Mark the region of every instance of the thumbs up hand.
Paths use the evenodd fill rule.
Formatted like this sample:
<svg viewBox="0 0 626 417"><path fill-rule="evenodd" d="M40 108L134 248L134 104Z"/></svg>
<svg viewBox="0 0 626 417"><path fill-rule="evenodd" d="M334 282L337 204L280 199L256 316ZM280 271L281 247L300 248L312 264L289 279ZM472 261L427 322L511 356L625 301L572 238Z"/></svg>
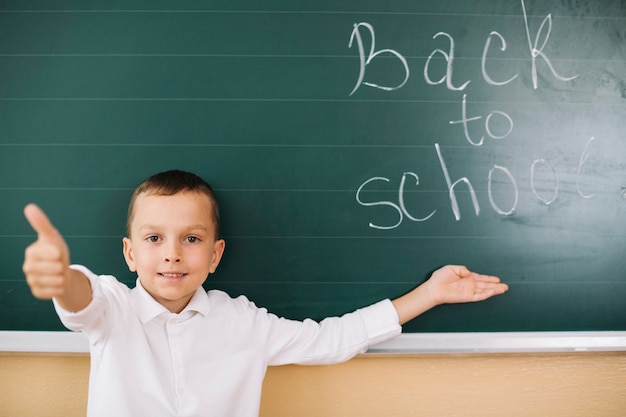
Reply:
<svg viewBox="0 0 626 417"><path fill-rule="evenodd" d="M69 268L70 261L69 250L64 238L51 223L45 213L37 206L29 203L24 210L24 214L31 226L37 233L37 240L26 249L23 270L32 293L36 297L42 299L57 299L62 306L70 311L77 311L88 305L91 299L91 289L88 279L81 273Z"/></svg>
<svg viewBox="0 0 626 417"><path fill-rule="evenodd" d="M24 208L24 214L31 226L37 233L37 240L26 249L23 269L28 284L34 296L41 299L50 299L64 294L69 280L69 251L64 239L50 222L46 215L38 206L31 204Z"/></svg>

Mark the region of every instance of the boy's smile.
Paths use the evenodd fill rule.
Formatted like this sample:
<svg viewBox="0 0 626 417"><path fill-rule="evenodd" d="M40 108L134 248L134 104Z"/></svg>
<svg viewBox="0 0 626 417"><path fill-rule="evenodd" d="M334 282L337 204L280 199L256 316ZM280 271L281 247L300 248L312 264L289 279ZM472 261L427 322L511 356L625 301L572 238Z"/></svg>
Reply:
<svg viewBox="0 0 626 417"><path fill-rule="evenodd" d="M124 255L130 271L137 271L141 284L152 297L170 311L177 313L183 310L197 289L217 267L221 258L225 245L223 240L216 240L212 212L213 208L210 199L202 193L186 191L171 195L140 194L134 204L134 215L130 228L130 236L124 239Z"/></svg>
<svg viewBox="0 0 626 417"><path fill-rule="evenodd" d="M166 278L174 278L172 279L181 278L183 277L187 274L180 273L158 273L162 276Z"/></svg>

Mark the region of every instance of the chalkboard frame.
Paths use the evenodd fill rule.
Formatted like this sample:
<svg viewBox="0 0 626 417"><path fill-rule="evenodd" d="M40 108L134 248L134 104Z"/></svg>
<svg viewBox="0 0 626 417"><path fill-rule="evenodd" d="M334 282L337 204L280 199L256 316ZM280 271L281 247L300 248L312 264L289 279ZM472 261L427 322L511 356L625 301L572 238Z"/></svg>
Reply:
<svg viewBox="0 0 626 417"><path fill-rule="evenodd" d="M613 332L490 332L468 333L417 333L403 334L397 337L370 347L364 355L444 354L485 354L508 353L551 353L576 352L626 351L626 331L615 331ZM87 339L80 333L74 332L0 331L0 352L43 353L64 353L83 354L89 352Z"/></svg>

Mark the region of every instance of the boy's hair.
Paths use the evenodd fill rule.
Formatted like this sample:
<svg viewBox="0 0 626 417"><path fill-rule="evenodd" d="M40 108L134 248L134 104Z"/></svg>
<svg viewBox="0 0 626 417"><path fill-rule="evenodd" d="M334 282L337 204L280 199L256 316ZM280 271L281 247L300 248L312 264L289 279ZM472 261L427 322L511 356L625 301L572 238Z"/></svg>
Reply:
<svg viewBox="0 0 626 417"><path fill-rule="evenodd" d="M212 206L212 214L215 230L215 239L218 239L220 235L220 220L218 202L214 191L210 185L200 177L192 173L180 170L171 170L155 174L148 178L136 187L131 197L128 210L127 223L127 234L130 238L130 230L131 224L134 214L134 207L136 199L140 194L155 195L174 195L183 191L198 192L208 196Z"/></svg>

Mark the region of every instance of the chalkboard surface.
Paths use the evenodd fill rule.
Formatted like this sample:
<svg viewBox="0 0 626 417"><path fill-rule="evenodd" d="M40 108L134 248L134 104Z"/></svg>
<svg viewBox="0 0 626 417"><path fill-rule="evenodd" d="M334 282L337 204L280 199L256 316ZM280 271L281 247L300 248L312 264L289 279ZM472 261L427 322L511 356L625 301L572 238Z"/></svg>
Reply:
<svg viewBox="0 0 626 417"><path fill-rule="evenodd" d="M265 1L35 1L4 1L0 6L0 256L0 330L61 330L50 303L32 298L21 271L24 249L35 237L21 214L25 203L38 202L68 239L73 261L134 286L135 278L125 267L121 251L127 201L134 186L154 172L175 168L194 171L213 184L221 201L226 256L207 286L245 295L278 314L297 319L337 315L385 298L399 296L424 280L435 269L447 263L464 264L477 271L501 276L510 286L510 293L484 303L438 307L404 327L407 332L595 330L626 330L626 4L618 0L577 1L497 0L322 2Z"/></svg>

